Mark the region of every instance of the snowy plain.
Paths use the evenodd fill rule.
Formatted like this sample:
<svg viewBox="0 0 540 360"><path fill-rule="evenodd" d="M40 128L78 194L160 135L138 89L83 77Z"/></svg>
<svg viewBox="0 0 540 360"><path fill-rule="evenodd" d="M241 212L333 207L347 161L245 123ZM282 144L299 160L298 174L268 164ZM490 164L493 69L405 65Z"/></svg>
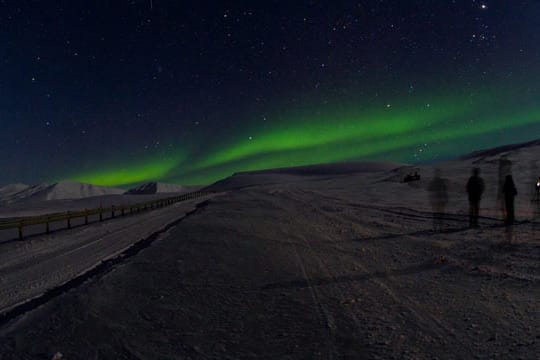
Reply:
<svg viewBox="0 0 540 360"><path fill-rule="evenodd" d="M236 359L240 358L325 359L537 359L540 352L540 210L531 184L537 179L540 146L533 145L504 151L513 162L513 172L518 190L516 205L517 223L512 227L504 226L497 196L498 161L503 151L494 151L431 166L409 167L392 164L362 171L362 164L352 171L273 171L238 174L210 187L218 194L136 217L112 221L95 228L82 228L26 242L0 244L0 268L3 308L29 296L26 289L46 288L50 279L67 279L81 272L72 266L77 262L87 267L89 254L95 254L93 261L115 255L124 247L174 220L175 224L162 233L147 248L77 286L0 325L0 359L47 358L60 351L68 359ZM449 203L442 233L432 229L433 214L427 189L435 166L440 168L449 185ZM486 183L479 229L469 229L465 185L473 166L478 166ZM422 180L402 184L403 176L417 168ZM55 253L55 248L67 249L64 244L71 243L74 257Z"/></svg>

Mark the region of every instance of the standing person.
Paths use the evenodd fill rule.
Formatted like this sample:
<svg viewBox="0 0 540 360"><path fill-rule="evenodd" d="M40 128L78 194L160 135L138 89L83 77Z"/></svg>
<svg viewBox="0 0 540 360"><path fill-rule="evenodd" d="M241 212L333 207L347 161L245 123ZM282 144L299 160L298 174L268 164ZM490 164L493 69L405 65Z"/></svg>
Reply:
<svg viewBox="0 0 540 360"><path fill-rule="evenodd" d="M536 201L540 201L540 177L539 177L536 183L536 187L535 185L536 191Z"/></svg>
<svg viewBox="0 0 540 360"><path fill-rule="evenodd" d="M469 179L467 183L466 188L468 194L469 204L469 227L478 227L478 223L479 209L480 201L485 188L483 179L479 176L480 172L480 168L473 168L472 175Z"/></svg>
<svg viewBox="0 0 540 360"><path fill-rule="evenodd" d="M539 177L536 184L536 199L534 208L534 215L535 219L540 219L540 177Z"/></svg>
<svg viewBox="0 0 540 360"><path fill-rule="evenodd" d="M434 231L438 231L442 232L444 225L445 207L448 201L447 186L446 179L441 178L441 170L437 168L434 172L434 177L428 186L428 190L430 194L430 201L432 206L433 212L433 227Z"/></svg>
<svg viewBox="0 0 540 360"><path fill-rule="evenodd" d="M515 219L514 204L514 199L517 194L517 190L513 180L512 175L507 175L502 189L504 196L505 203L506 217L505 221L507 225L512 225Z"/></svg>
<svg viewBox="0 0 540 360"><path fill-rule="evenodd" d="M507 218L505 202L503 193L503 189L506 175L511 174L512 170L512 163L510 159L508 159L507 154L503 154L499 159L498 164L498 180L497 199L500 210L503 218Z"/></svg>

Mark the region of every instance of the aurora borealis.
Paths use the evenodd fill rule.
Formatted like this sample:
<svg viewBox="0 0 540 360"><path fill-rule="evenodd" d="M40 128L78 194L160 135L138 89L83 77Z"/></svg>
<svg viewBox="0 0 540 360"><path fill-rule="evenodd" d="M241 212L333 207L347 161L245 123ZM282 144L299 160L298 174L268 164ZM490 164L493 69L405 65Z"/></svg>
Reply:
<svg viewBox="0 0 540 360"><path fill-rule="evenodd" d="M207 184L239 171L362 159L382 160L414 163L450 158L477 149L538 138L540 133L540 82L540 36L538 31L540 6L539 2L457 1L386 1L290 2L273 1L262 4L203 2L196 5L154 0L151 5L143 0L103 5L64 1L52 7L1 4L2 32L6 46L2 56L0 114L5 130L0 133L3 156L0 183L72 180L112 186L125 186L155 180L185 184ZM66 19L64 24L53 21L58 15Z"/></svg>

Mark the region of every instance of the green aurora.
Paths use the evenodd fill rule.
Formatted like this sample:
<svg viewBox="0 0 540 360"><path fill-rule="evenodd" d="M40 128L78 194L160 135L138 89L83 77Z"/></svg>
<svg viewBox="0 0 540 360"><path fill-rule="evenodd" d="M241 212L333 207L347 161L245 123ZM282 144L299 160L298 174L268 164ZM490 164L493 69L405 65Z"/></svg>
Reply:
<svg viewBox="0 0 540 360"><path fill-rule="evenodd" d="M145 182L154 179L161 179L167 176L171 170L175 168L180 161L179 158L165 158L161 157L156 159L145 160L140 163L136 163L127 165L119 165L92 172L84 173L70 178L70 180L94 184L104 186L117 186L135 184Z"/></svg>
<svg viewBox="0 0 540 360"><path fill-rule="evenodd" d="M487 146L495 146L503 142L495 139L502 134L517 130L520 135L514 137L522 140L533 139L537 133L529 128L540 125L540 109L529 99L510 99L513 109L505 109L487 96L450 96L437 98L429 103L414 100L404 104L380 105L378 110L353 108L313 113L309 111L287 114L277 121L261 129L244 127L238 131L239 136L226 139L202 151L186 151L187 146L178 146L173 149L183 156L164 157L163 153L129 166L111 167L73 176L73 180L108 186L127 186L147 181L165 181L186 184L208 184L239 171L250 171L271 168L354 160L383 160L409 163L451 157Z"/></svg>

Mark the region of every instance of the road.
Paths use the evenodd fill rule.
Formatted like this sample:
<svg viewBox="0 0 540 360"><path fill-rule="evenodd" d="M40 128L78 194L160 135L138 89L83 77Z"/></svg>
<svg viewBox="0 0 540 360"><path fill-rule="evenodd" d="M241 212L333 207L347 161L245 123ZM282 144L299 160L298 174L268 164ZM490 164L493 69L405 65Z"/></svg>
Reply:
<svg viewBox="0 0 540 360"><path fill-rule="evenodd" d="M71 280L84 274L109 259L113 258L138 242L147 238L181 219L189 212L194 210L197 203L203 202L205 198L182 202L146 213L123 217L101 223L97 223L67 231L61 231L48 235L30 237L21 241L7 241L0 243L0 314L4 314L19 305L41 296L48 291L59 287Z"/></svg>

